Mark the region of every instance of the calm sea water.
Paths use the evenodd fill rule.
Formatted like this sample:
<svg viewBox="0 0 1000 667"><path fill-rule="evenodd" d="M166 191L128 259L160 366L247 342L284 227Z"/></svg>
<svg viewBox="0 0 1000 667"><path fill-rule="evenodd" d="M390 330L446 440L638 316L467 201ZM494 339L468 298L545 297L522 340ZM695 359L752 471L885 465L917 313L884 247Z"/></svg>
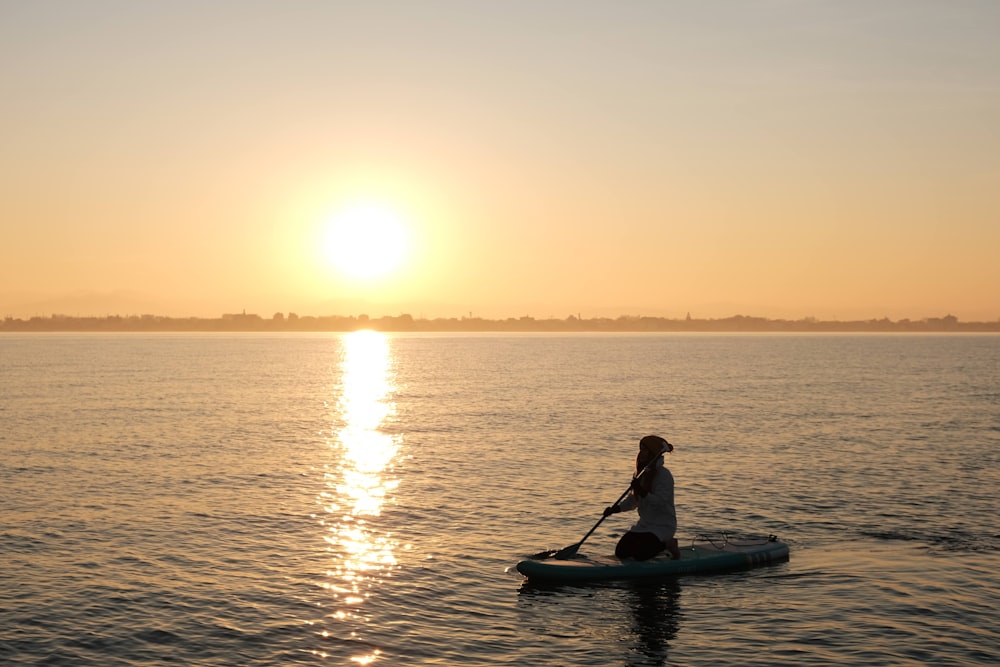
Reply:
<svg viewBox="0 0 1000 667"><path fill-rule="evenodd" d="M7 665L290 665L985 665L1000 662L1000 503L1000 336L752 335L354 335L4 335L0 340L0 663ZM667 462L676 477L680 540L712 531L778 535L793 547L790 562L746 572L635 584L539 587L525 584L511 566L528 553L574 544L627 485L639 436L659 432L678 446ZM581 551L609 554L630 517L606 520Z"/></svg>

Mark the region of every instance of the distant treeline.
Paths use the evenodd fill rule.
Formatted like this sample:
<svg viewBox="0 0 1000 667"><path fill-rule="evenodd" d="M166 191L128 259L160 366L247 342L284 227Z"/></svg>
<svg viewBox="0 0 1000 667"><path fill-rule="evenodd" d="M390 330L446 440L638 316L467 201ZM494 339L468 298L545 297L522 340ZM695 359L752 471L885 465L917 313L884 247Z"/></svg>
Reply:
<svg viewBox="0 0 1000 667"><path fill-rule="evenodd" d="M564 319L538 319L528 316L495 320L470 317L423 319L407 314L374 318L366 315L350 316L299 316L293 313L277 313L268 319L254 314L224 314L219 318L176 318L152 315L89 317L58 315L31 318L26 320L9 317L0 322L0 332L347 332L366 329L388 332L1000 332L1000 320L992 322L961 322L954 316L913 320L905 319L894 321L887 318L851 321L825 321L810 317L799 320L771 319L738 315L722 319L668 318L624 315L616 318L582 318L572 315Z"/></svg>

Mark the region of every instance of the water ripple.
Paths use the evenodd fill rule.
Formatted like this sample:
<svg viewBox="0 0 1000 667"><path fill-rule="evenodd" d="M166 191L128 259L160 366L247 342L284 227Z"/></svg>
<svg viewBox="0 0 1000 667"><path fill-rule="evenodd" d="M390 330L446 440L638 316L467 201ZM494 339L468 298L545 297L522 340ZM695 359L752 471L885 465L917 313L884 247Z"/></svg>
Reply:
<svg viewBox="0 0 1000 667"><path fill-rule="evenodd" d="M973 665L1000 661L995 609L1000 608L1000 537L996 530L998 337L620 336L405 336L368 338L357 346L340 336L69 336L0 338L5 427L0 437L0 663L14 665L307 664L462 665ZM790 562L718 577L688 577L645 585L533 586L510 569L524 555L577 542L629 482L635 440L648 432L664 432L679 444L669 463L676 477L681 537L724 529L776 533L793 546ZM629 519L618 515L603 523L584 546L589 553L609 553Z"/></svg>

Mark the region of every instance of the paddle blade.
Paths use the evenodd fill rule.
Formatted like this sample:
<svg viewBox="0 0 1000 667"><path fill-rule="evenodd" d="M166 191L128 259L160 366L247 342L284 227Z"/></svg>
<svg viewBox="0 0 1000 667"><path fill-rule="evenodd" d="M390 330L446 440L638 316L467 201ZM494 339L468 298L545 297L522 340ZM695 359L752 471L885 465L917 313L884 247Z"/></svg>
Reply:
<svg viewBox="0 0 1000 667"><path fill-rule="evenodd" d="M556 552L553 557L558 560L563 560L573 558L577 553L582 543L576 543Z"/></svg>
<svg viewBox="0 0 1000 667"><path fill-rule="evenodd" d="M554 549L543 551L527 557L532 560L543 560L553 558L560 560L573 558L577 553L580 547L581 543L577 543L559 550Z"/></svg>

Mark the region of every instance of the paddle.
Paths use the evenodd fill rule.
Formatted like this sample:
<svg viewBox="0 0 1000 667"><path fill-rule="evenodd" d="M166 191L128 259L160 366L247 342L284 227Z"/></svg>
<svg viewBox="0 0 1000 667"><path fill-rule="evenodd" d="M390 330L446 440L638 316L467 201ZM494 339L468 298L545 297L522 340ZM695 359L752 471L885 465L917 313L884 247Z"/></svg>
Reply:
<svg viewBox="0 0 1000 667"><path fill-rule="evenodd" d="M576 543L559 550L547 550L531 556L529 558L535 560L540 560L553 557L559 560L568 559L574 557L581 546L586 540L601 524L606 519L608 515L602 514L602 516L588 532ZM633 479L629 486L611 506L617 506L629 493L638 479L657 462L662 455L673 450L673 446L666 442L666 447L643 468Z"/></svg>

